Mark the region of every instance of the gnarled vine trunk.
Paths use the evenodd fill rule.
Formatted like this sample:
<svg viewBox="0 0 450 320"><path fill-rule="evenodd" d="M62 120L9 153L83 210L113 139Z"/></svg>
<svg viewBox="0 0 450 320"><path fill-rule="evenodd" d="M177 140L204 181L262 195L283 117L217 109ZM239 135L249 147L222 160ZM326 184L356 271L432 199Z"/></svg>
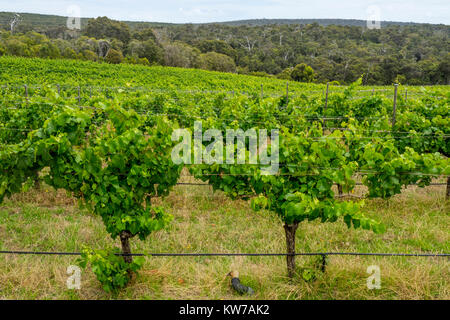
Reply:
<svg viewBox="0 0 450 320"><path fill-rule="evenodd" d="M298 227L298 223L295 223L291 225L285 224L284 226L286 238L287 251L288 255L286 257L288 273L288 277L293 278L295 273L295 266L296 268L295 261L295 235Z"/></svg>
<svg viewBox="0 0 450 320"><path fill-rule="evenodd" d="M132 236L132 234L128 231L123 231L120 233L120 237L122 248L122 254L124 254L124 256L123 257L125 262L130 264L133 262L133 258L131 255L131 250L129 240Z"/></svg>
<svg viewBox="0 0 450 320"><path fill-rule="evenodd" d="M446 196L446 200L449 200L450 198L450 177L447 178L447 183Z"/></svg>
<svg viewBox="0 0 450 320"><path fill-rule="evenodd" d="M343 189L342 185L339 184L337 185L339 197L340 196L344 195L343 194Z"/></svg>
<svg viewBox="0 0 450 320"><path fill-rule="evenodd" d="M38 172L36 172L34 176L34 187L36 190L40 190L41 188L41 184L40 177Z"/></svg>

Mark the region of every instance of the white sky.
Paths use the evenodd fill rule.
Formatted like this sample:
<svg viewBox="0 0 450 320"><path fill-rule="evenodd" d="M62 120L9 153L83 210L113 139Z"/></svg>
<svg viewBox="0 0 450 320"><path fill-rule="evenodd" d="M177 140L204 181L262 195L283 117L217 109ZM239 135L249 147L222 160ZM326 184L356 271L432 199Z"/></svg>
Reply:
<svg viewBox="0 0 450 320"><path fill-rule="evenodd" d="M369 19L373 6L379 9L380 20L414 22L450 24L450 0L411 0L407 1L395 0L375 0L369 1L359 0L296 0L183 0L168 0L158 1L130 0L126 1L108 0L89 1L85 0L0 0L0 11L7 11L52 14L67 16L69 7L75 5L80 8L82 17L88 17L107 16L114 19L181 23L192 22L196 23L205 22L215 22L246 19L275 18L318 18Z"/></svg>

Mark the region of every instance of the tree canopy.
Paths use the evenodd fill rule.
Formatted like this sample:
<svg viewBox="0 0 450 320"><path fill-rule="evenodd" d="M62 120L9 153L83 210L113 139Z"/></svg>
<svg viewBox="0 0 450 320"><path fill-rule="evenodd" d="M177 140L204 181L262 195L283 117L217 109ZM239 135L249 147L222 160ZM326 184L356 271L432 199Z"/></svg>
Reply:
<svg viewBox="0 0 450 320"><path fill-rule="evenodd" d="M112 48L124 55L123 63L157 64L178 67L199 68L263 76L276 76L280 79L323 83L336 81L342 84L352 83L362 76L364 85L390 85L394 83L409 85L448 84L450 71L449 42L450 27L445 25L417 24L383 24L381 29L368 29L364 26L335 24L328 23L321 25L317 23L303 24L288 21L278 24L272 24L259 21L249 24L204 24L200 25L186 24L176 25L164 24L128 23L112 20L106 17L99 17L95 19L83 20L81 32L66 29L62 26L20 23L12 35L7 24L0 26L0 45L0 54L32 57L83 59L101 61L107 52L102 44L107 43L107 49ZM314 79L307 75L309 68L295 69L298 65L311 67L314 72ZM226 61L226 66L218 64ZM99 57L94 57L91 52L95 53Z"/></svg>

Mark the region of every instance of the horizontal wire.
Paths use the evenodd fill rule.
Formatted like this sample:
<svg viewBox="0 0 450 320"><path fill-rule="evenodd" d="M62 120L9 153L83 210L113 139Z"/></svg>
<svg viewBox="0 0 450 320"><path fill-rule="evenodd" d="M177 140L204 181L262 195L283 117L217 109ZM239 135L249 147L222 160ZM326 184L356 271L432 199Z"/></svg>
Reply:
<svg viewBox="0 0 450 320"><path fill-rule="evenodd" d="M207 183L178 183L175 185L180 186L207 186L212 187L212 185ZM447 186L447 183L429 183L431 184L427 184L427 186ZM355 186L365 186L365 184L361 183L355 183ZM408 184L408 186L418 186L419 184L415 183L417 184ZM332 185L336 186L340 184L335 183Z"/></svg>
<svg viewBox="0 0 450 320"><path fill-rule="evenodd" d="M254 88L248 88L244 90L232 90L234 89L226 90L192 90L170 89L158 88L146 86L125 87L123 86L109 86L87 85L54 84L47 84L47 86L40 84L22 84L10 85L6 84L1 87L5 89L12 88L23 88L26 86L32 89L41 89L48 88L48 86L71 89L87 89L110 90L140 90L144 91L167 92L196 93L231 93L235 92L248 93L248 89L253 93L259 93L261 89L259 85ZM363 92L367 93L384 92L393 92L394 86L389 88L377 88L367 89L353 90L350 92ZM320 90L315 90L293 89L289 94L317 93L326 94L326 88L324 84L324 88ZM415 95L434 95L433 91L429 93L420 91L414 91L409 87L404 87L405 91L409 89L408 95L414 94ZM343 93L347 90L334 90L331 88L349 88L344 86L331 86L328 94L335 93ZM278 90L272 88L265 91L273 93ZM279 96L286 96L283 91Z"/></svg>
<svg viewBox="0 0 450 320"><path fill-rule="evenodd" d="M196 93L232 93L234 89L226 90L192 90L170 89L156 88L152 87L140 86L135 87L113 86L80 85L56 84L47 84L52 87L57 87L71 89L89 89L112 90L140 90L144 91L167 92ZM23 88L26 86L30 89L44 89L48 87L38 84L21 84L19 85L3 85L3 89L13 88L18 89ZM325 85L323 90L311 90L295 89L289 92L293 95L298 94L300 95L304 93L320 93L325 94ZM392 89L372 89L352 90L352 92L365 92L369 93L374 92L389 92L394 90L393 86ZM254 88L247 88L244 90L234 90L237 93L249 93L249 89L253 93L260 93L261 89L259 85ZM329 94L334 93L344 93L346 90L333 90L329 90ZM269 93L274 93L280 90L272 89L265 89ZM415 90L407 93L416 93ZM285 96L284 92L279 95ZM263 91L264 93L264 86Z"/></svg>
<svg viewBox="0 0 450 320"><path fill-rule="evenodd" d="M419 176L442 177L450 177L450 175L444 174L434 174L415 172L402 172L398 173L395 173L402 175ZM278 174L271 174L267 176L281 176L292 177L315 176L319 176L322 174L317 173L313 173L307 174L309 173L293 174L285 174L282 173ZM254 174L230 174L220 173L218 174L197 174L193 175L196 177L203 176L233 176L237 177L242 176L254 176ZM362 175L381 174L386 173L384 172L355 172ZM182 177L190 177L192 176L184 175L179 176Z"/></svg>
<svg viewBox="0 0 450 320"><path fill-rule="evenodd" d="M364 120L391 120L391 116L379 116L375 117L367 116L369 117L341 115L343 116L321 116L317 115L315 116L307 114L274 114L269 117L278 118L285 118L290 119L294 117L299 118L304 118L308 120L347 120L351 119ZM126 109L129 110L133 110L137 113L141 115L152 116L169 116L185 118L191 119L189 118L208 119L203 117L195 115L191 115L171 113L150 113L154 110L146 109ZM60 107L66 106L75 108L86 109L103 110L102 108L90 106L76 105L70 105L62 104L50 103L39 101L31 102L33 101L19 101L20 103L27 104L50 105ZM442 115L427 116L423 115L419 115L420 118L429 119L433 119L439 117L446 119L448 118L448 116ZM229 118L227 119L223 119L221 120L236 121L241 121L244 119L233 119ZM26 109L24 108L0 108L1 109L8 109L12 110L21 109ZM259 121L253 121L247 120L248 122L257 123L267 123ZM299 109L304 109L309 107L293 107ZM403 115L400 113L396 116L400 118ZM21 106L19 103L16 107ZM270 119L266 120L270 122Z"/></svg>
<svg viewBox="0 0 450 320"><path fill-rule="evenodd" d="M340 137L327 136L317 137L304 137L307 139L314 141L319 141L329 139L338 140L342 139L351 140L356 140L385 139L387 140L392 139L402 139L406 138L411 139L446 139L450 138L450 134L443 135L433 134L435 135L427 134L422 135L418 135L396 136L358 136L348 137L344 136ZM0 127L0 130L7 131L31 132L35 131L40 129L28 129L16 128Z"/></svg>
<svg viewBox="0 0 450 320"><path fill-rule="evenodd" d="M186 115L170 113L154 113L139 111L137 111L138 114L150 117L177 117L181 118L190 119L208 120L211 118L207 118L195 115ZM296 117L299 119L304 118L308 120L325 120L348 119L354 117L310 117L306 115L301 115L297 114L295 115L285 115L287 117ZM222 118L219 120L225 121L242 123L253 124L270 124L271 120L267 120L266 122L241 119ZM406 133L411 134L416 130L412 129L409 131L401 131L379 130L361 130L364 131L397 134ZM407 136L391 137L396 138L412 137L416 138L420 136L430 136L447 137L450 135L440 135L436 133L432 133L428 134L422 134ZM30 129L7 127L2 126L0 129L13 130L34 131ZM103 110L103 109L94 107L84 106L73 106L79 108L85 108L97 110ZM324 127L324 129L335 130L344 130L348 131L352 129L348 128L332 128ZM381 119L390 120L385 117L367 118L361 117L361 119ZM295 123L290 125L282 125L282 127L296 128ZM369 138L392 138L390 137L383 137L371 136L369 137L362 137L366 139ZM283 115L278 115L280 119ZM272 116L277 118L277 115Z"/></svg>
<svg viewBox="0 0 450 320"><path fill-rule="evenodd" d="M254 173L238 173L234 174L228 173L197 173L192 175L182 174L178 177L194 177L221 176L231 176L240 177L238 176L247 177L251 177L255 175ZM450 177L450 175L446 174L415 172L397 172L394 174L402 175L419 176L442 177ZM271 174L268 176L283 176L287 177L320 176L320 173L304 173L281 173ZM362 170L360 171L355 171L354 174L360 175L383 174L387 172L379 171ZM309 169L326 170L340 170L335 168L316 168L312 167ZM269 169L266 167L277 165L275 164L269 164L267 165L256 165L265 169ZM116 173L116 175L121 176L130 176L130 174ZM292 166L301 167L294 165L284 165L280 164L277 166Z"/></svg>
<svg viewBox="0 0 450 320"><path fill-rule="evenodd" d="M332 167L310 166L304 166L296 164L281 163L259 164L246 163L242 164L228 164L222 163L229 167L251 166L253 167L257 166L266 169L271 166L298 168L313 170L340 170L344 167ZM206 176L253 176L255 173L239 173L235 174L227 173L197 173L193 175L180 174L179 177ZM445 174L433 173L426 173L418 171L413 171L409 172L396 172L396 174L405 175L432 176L430 177L450 177L450 175ZM322 175L319 173L309 173L304 172L300 173L279 173L273 175L275 176L315 176ZM354 174L368 175L373 174L383 174L387 172L381 171L366 170L362 170L354 171ZM121 151L114 153L102 153L102 157L109 158L116 155L122 155ZM119 175L124 176L128 176L131 174L117 173L115 174ZM199 165L205 165L203 163ZM420 167L415 169L421 169Z"/></svg>
<svg viewBox="0 0 450 320"><path fill-rule="evenodd" d="M119 253L114 254L118 256L142 256L165 257L217 257L224 256L222 257L239 256L261 256L265 257L276 256L351 256L383 256L392 257L396 256L401 257L450 257L450 254L446 253L379 253L353 252L313 252L311 253L133 253L129 254ZM54 255L81 256L82 252L63 252L41 251L16 251L2 250L0 254L31 255Z"/></svg>

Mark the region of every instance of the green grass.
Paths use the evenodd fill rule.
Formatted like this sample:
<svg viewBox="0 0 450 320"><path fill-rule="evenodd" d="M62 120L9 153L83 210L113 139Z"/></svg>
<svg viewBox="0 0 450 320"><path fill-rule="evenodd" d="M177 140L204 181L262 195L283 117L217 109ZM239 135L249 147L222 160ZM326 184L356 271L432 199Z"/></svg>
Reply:
<svg viewBox="0 0 450 320"><path fill-rule="evenodd" d="M81 291L66 289L67 267L75 263L76 257L0 255L0 299L240 299L230 288L227 272L238 269L242 281L256 290L255 299L450 299L450 271L448 258L371 257L335 256L329 257L325 274L313 268L318 257L297 257L299 271L306 268L315 272L315 280L307 282L300 275L291 282L286 276L285 258L279 257L148 257L142 270L128 287L115 295L104 293L90 269L83 271ZM214 193L207 187L178 186L168 198L159 201L176 217L169 229L152 234L145 243L133 238L132 249L137 252L285 252L284 233L280 219L268 212L253 212L247 202L230 200L219 193ZM450 244L449 229L450 224L449 205L444 198L444 187L431 187L420 189L411 187L402 194L388 201L376 200L366 201L366 214L385 223L388 229L385 234L379 235L363 230L348 230L343 222L322 224L318 222L302 223L297 234L297 251L394 252L417 253L421 252L448 253ZM109 238L100 219L80 209L62 192L56 192L43 186L42 190L32 190L9 199L0 208L0 249L16 250L79 251L83 244L96 248L118 246L119 242ZM378 265L381 270L381 290L368 290L366 284L366 268L371 265Z"/></svg>

